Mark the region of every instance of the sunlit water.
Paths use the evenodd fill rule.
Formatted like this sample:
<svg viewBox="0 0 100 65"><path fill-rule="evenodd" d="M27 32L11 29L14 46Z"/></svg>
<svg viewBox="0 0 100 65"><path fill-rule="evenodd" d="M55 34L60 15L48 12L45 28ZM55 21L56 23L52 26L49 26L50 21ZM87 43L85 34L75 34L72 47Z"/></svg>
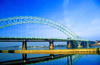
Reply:
<svg viewBox="0 0 100 65"><path fill-rule="evenodd" d="M28 63L28 65L34 65L32 64L37 65L71 65L72 62L72 65L100 65L100 55L68 55L70 56L67 56L60 58L57 59L44 61L35 63ZM13 53L0 53L0 62L7 61L15 60L22 59L23 59L23 54ZM27 54L27 58L35 58L39 57L50 56L50 54ZM28 50L42 49L50 49L48 48L28 48ZM1 49L4 50L21 50L21 48L17 48L9 49L11 48L7 49ZM54 49L68 49L65 47L57 47ZM100 46L94 46L92 47L88 47L91 48L100 48ZM82 56L79 58L73 58L76 56ZM69 57L69 61L68 63L68 59ZM70 59L71 57L72 56L72 59Z"/></svg>

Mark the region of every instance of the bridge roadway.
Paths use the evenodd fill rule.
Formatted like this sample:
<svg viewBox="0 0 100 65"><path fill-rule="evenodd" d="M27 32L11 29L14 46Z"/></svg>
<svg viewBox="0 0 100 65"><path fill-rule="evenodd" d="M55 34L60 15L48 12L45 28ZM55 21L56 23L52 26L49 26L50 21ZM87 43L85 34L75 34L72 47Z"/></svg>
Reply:
<svg viewBox="0 0 100 65"><path fill-rule="evenodd" d="M33 42L47 42L52 40L52 41L56 42L60 42L73 41L89 41L87 40L75 39L65 39L53 38L20 38L12 37L14 38L10 37L6 37L8 38L0 38L0 42L13 42L13 41L18 42L22 41ZM8 40L9 40L10 41L8 41Z"/></svg>
<svg viewBox="0 0 100 65"><path fill-rule="evenodd" d="M64 39L50 38L19 38L11 37L8 37L4 38L0 38L0 42L23 42L23 46L22 44L23 50L27 50L27 42L49 42L49 49L54 49L53 42L67 42L67 44L68 42L67 47L71 48L71 47L76 45L77 46L76 44L78 44L78 46L81 46L81 43L80 42L89 42L89 40L77 39ZM86 44L88 43L83 43ZM77 43L75 43L76 41ZM74 45L73 46L73 44L74 44ZM78 41L78 42L77 42L77 41Z"/></svg>

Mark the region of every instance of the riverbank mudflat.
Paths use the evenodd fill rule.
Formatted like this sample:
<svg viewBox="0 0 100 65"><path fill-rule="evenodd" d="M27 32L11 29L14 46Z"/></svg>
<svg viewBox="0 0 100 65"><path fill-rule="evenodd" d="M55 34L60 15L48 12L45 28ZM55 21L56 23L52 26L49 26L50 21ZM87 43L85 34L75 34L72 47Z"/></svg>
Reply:
<svg viewBox="0 0 100 65"><path fill-rule="evenodd" d="M0 53L20 53L29 54L27 53L32 54L99 54L100 50L100 48L88 48L84 49L60 49L46 50L0 50Z"/></svg>

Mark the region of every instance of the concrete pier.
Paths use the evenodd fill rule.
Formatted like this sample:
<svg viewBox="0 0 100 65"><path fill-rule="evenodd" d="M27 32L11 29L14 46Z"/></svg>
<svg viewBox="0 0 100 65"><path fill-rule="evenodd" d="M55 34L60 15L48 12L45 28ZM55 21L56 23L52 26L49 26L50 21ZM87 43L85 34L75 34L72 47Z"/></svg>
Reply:
<svg viewBox="0 0 100 65"><path fill-rule="evenodd" d="M54 49L53 42L54 41L50 41L49 43L49 47L50 51L52 49Z"/></svg>
<svg viewBox="0 0 100 65"><path fill-rule="evenodd" d="M68 43L67 41L67 48L72 48L72 45L70 40Z"/></svg>
<svg viewBox="0 0 100 65"><path fill-rule="evenodd" d="M76 48L77 46L77 42L75 41L67 41L67 48L70 48L68 49L72 48Z"/></svg>
<svg viewBox="0 0 100 65"><path fill-rule="evenodd" d="M27 42L25 41L23 41L22 48L22 50L27 50Z"/></svg>

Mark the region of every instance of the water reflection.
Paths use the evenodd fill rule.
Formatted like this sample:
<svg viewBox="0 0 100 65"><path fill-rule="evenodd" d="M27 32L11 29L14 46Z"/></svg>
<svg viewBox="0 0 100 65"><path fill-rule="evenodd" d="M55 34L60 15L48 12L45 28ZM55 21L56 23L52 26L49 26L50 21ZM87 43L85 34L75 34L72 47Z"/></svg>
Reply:
<svg viewBox="0 0 100 65"><path fill-rule="evenodd" d="M60 54L62 55L56 54L49 54L46 56L47 55L42 56L44 55L36 57L35 55L37 54L30 54L33 55L35 56L30 58L28 56L29 54L22 54L22 59L13 60L5 61L0 61L0 65L3 65L1 64L6 65L6 64L8 65L12 65L16 64L14 65L21 64L31 64L29 65L33 64L37 64L35 65L42 64L39 62L45 63L49 63L50 62L54 63L54 61L56 61L60 60L60 61L61 62L55 62L58 63L61 65L73 65L77 64L78 61L85 56L86 56L88 55L82 55L84 54L80 55L66 54ZM62 60L63 60L63 64L61 61ZM82 61L83 63L84 58ZM9 54L11 53L6 53ZM15 54L15 53L14 52L14 54ZM41 54L40 53L40 55L41 55ZM86 58L87 57L85 57L85 58ZM58 65L58 64L57 63L57 65Z"/></svg>
<svg viewBox="0 0 100 65"><path fill-rule="evenodd" d="M66 57L67 62L66 63L65 65L72 65L76 63L79 58L83 56L84 55L59 55L55 54L57 55L53 54L48 55L50 56L45 56L32 58L27 58L27 54L22 54L22 59L14 60L8 61L0 62L0 64L8 64L6 65L10 64L8 65L19 64L28 64L32 63L32 64L36 63L49 61L54 60L55 60Z"/></svg>
<svg viewBox="0 0 100 65"><path fill-rule="evenodd" d="M64 65L73 65L83 56L85 55L70 55L68 56L67 57L67 63Z"/></svg>
<svg viewBox="0 0 100 65"><path fill-rule="evenodd" d="M14 65L15 63L15 65L19 64L23 64L34 65L32 64L37 65L45 65L43 64L48 65L81 65L79 64L88 65L100 65L99 61L100 59L100 55L99 57L100 51L99 53L99 49L98 47L96 52L75 52L63 53L59 55L59 53L57 54L58 53L54 54L47 54L49 53L45 54L37 54L29 53L31 54L27 53L29 54L22 53L24 54L18 53L14 53L14 50L8 51L10 52L0 51L0 57L1 55L0 60L0 65L4 64L2 65L4 65L8 64L6 65ZM3 62L2 60L3 58ZM5 53L2 53L3 52ZM10 57L7 57L8 56Z"/></svg>

